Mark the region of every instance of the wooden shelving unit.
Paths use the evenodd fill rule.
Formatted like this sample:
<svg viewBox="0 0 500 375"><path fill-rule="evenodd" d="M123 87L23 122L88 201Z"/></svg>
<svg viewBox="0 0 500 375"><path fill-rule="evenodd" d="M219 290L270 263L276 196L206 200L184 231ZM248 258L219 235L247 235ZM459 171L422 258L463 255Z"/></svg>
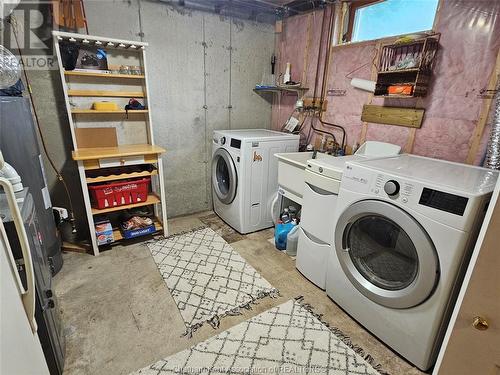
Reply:
<svg viewBox="0 0 500 375"><path fill-rule="evenodd" d="M377 81L374 95L377 96L395 98L405 98L422 97L426 96L430 83L434 62L439 46L440 34L434 34L423 38L403 43L396 43L383 46L381 51L377 77ZM407 94L402 92L403 86L409 89ZM401 90L398 93L398 85ZM391 93L393 88L395 92Z"/></svg>
<svg viewBox="0 0 500 375"><path fill-rule="evenodd" d="M118 217L121 211L147 206L153 207L156 232L168 235L162 160L161 156L166 150L154 144L151 113L149 106L149 95L147 75L146 56L147 43L109 38L54 31L54 41L70 126L73 145L73 159L77 162L93 251L96 256L100 252L96 237L94 217L101 219L108 216L113 226L113 235L115 243L124 239L119 229ZM59 47L59 41L71 42L83 47L95 46L106 50L108 64L140 66L142 74L138 75L115 73L108 71L103 72L75 70L65 70ZM101 209L94 208L89 193L89 186L144 178L151 178L150 191L145 201L125 205L108 207ZM143 127L142 131L131 134L124 133L119 137L115 137L114 144L107 147L95 147L79 148L77 140L77 128L115 128L117 136L120 130L116 121L133 121L134 126ZM102 97L115 102L120 109L115 111L98 111L92 109L92 101L103 101ZM125 111L124 106L130 98L140 98L147 109ZM146 139L138 139L138 134L142 134ZM115 144L119 138L123 144ZM109 133L111 129L102 129Z"/></svg>

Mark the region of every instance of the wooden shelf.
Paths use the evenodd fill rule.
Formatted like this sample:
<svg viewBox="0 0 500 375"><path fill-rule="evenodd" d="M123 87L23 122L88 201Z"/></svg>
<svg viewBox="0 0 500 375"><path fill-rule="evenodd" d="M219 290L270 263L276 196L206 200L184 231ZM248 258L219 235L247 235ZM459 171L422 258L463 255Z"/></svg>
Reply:
<svg viewBox="0 0 500 375"><path fill-rule="evenodd" d="M133 145L123 145L115 147L86 148L81 148L72 152L73 158L75 160L93 160L103 158L121 157L125 156L144 155L161 154L167 151L163 148L155 145L143 144L137 144Z"/></svg>
<svg viewBox="0 0 500 375"><path fill-rule="evenodd" d="M143 75L122 74L108 73L87 72L81 71L65 71L64 74L66 76L92 77L105 78L109 78L132 79L143 79L146 77Z"/></svg>
<svg viewBox="0 0 500 375"><path fill-rule="evenodd" d="M99 114L127 114L127 111L123 109L116 110L112 111L105 111L89 109L75 109L71 110L72 115L73 114L94 114L92 115ZM128 112L129 116L131 114L147 113L150 111L147 109L143 110L129 110Z"/></svg>
<svg viewBox="0 0 500 375"><path fill-rule="evenodd" d="M401 69L382 71L381 71L377 74L385 74L410 73L415 73L419 72L420 69L417 67L415 68Z"/></svg>
<svg viewBox="0 0 500 375"><path fill-rule="evenodd" d="M257 93L266 93L285 92L305 92L309 90L309 88L301 87L292 87L275 86L277 87L272 87L254 88L253 91Z"/></svg>
<svg viewBox="0 0 500 375"><path fill-rule="evenodd" d="M97 215L112 212L124 210L137 207L145 206L159 203L161 202L160 198L153 194L149 194L147 200L145 201L131 204L127 205L116 206L103 209L92 208L92 215Z"/></svg>
<svg viewBox="0 0 500 375"><path fill-rule="evenodd" d="M92 97L116 97L139 98L144 98L145 96L144 92L123 91L118 91L96 90L68 90L67 92L68 96Z"/></svg>
<svg viewBox="0 0 500 375"><path fill-rule="evenodd" d="M147 177L155 175L159 174L158 173L155 169L151 172L148 171L140 172L125 173L118 175L114 175L94 177L88 177L87 176L86 181L88 184L92 183L96 183L113 181L125 179L129 179L143 177Z"/></svg>
<svg viewBox="0 0 500 375"><path fill-rule="evenodd" d="M69 122L73 148L72 157L77 163L84 203L93 254L98 256L100 251L95 232L95 220L101 215L115 222L120 213L135 207L147 206L154 207L156 229L168 236L166 201L163 177L163 165L161 155L167 150L153 144L153 122L150 116L153 108L126 111L124 107L129 98L138 98L147 108L148 92L148 79L146 59L146 49L148 43L81 34L53 31L55 49ZM144 202L101 209L91 208L88 187L99 183L120 182L135 178L148 178L153 176L154 180L147 197L143 196ZM89 66L85 69L65 70L61 53L61 43L69 43L77 45L100 46L107 50L108 62L117 64L105 70L93 69ZM144 140L134 140L134 133L128 135L121 146L116 137L115 126L111 122L126 122L146 135ZM119 106L103 111L94 110L89 103L98 100L114 101ZM123 62L133 65L139 75L125 74L133 71L118 71ZM102 123L97 131L82 141L81 135L88 129L98 129L97 126L89 126L89 121L96 125ZM116 244L124 238L120 232L113 227ZM81 101L76 107L71 103L75 101ZM109 168L130 167L134 168L118 169ZM81 141L79 147L77 139Z"/></svg>
<svg viewBox="0 0 500 375"><path fill-rule="evenodd" d="M122 234L119 228L114 228L113 231L113 237L115 241L119 241L126 240L128 239L124 239ZM156 235L158 232L163 231L163 227L161 223L156 219L154 221L156 232L148 234L147 236ZM132 240L137 239L146 236L140 236L132 239L129 240ZM110 244L108 245L113 245L111 244Z"/></svg>

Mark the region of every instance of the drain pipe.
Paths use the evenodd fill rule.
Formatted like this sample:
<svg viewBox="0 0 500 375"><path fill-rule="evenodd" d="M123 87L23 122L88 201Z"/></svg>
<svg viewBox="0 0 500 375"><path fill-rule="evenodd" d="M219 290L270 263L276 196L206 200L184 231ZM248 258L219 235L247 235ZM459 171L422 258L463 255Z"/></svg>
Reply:
<svg viewBox="0 0 500 375"><path fill-rule="evenodd" d="M488 144L487 148L486 153L485 167L492 169L499 170L500 168L500 89L497 88L495 96L495 106Z"/></svg>
<svg viewBox="0 0 500 375"><path fill-rule="evenodd" d="M23 186L21 178L16 171L11 165L4 161L3 157L0 150L0 178L4 178L8 180L11 184L15 193L19 192L23 190Z"/></svg>

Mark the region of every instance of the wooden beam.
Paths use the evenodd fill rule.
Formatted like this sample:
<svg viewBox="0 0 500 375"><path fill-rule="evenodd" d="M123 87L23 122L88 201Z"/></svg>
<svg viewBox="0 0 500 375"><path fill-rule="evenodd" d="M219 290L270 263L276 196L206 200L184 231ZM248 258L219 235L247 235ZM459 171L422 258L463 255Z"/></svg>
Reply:
<svg viewBox="0 0 500 375"><path fill-rule="evenodd" d="M308 16L308 21L306 35L306 45L304 50L303 63L303 67L301 85L305 86L305 84L307 77L307 70L309 58L309 49L311 41L311 33L312 15L308 13L307 18Z"/></svg>
<svg viewBox="0 0 500 375"><path fill-rule="evenodd" d="M408 132L408 136L407 141L404 147L404 152L408 153L412 153L413 151L417 128L410 128ZM415 108L422 108L423 104L423 98L419 97L416 102Z"/></svg>
<svg viewBox="0 0 500 375"><path fill-rule="evenodd" d="M378 51L377 52L374 62L376 60L377 64L372 64L371 67L371 75L370 80L375 81L377 77L378 70L376 65L378 64L378 61L380 57L382 42L378 41L374 48ZM360 139L359 143L362 144L366 141L366 136L368 127L368 123L363 121L360 135ZM368 104L372 104L371 103L375 94L371 93L369 95Z"/></svg>
<svg viewBox="0 0 500 375"><path fill-rule="evenodd" d="M425 110L423 109L390 107L371 105L364 105L363 108L361 119L366 122L402 126L416 128L420 128Z"/></svg>
<svg viewBox="0 0 500 375"><path fill-rule="evenodd" d="M490 110L494 97L494 95L490 95L492 96L484 99L479 117L474 131L472 136L469 150L468 155L465 162L468 164L473 164L475 160L480 144L481 140L488 118ZM496 63L492 72L490 76L488 85L486 90L496 90L500 73L500 48L497 54Z"/></svg>

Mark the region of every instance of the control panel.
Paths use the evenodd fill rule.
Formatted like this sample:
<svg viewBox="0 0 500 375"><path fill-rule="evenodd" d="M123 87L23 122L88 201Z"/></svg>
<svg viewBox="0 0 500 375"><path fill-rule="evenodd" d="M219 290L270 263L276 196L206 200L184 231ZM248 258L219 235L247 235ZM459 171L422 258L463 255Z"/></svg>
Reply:
<svg viewBox="0 0 500 375"><path fill-rule="evenodd" d="M407 181L394 178L378 173L375 179L370 190L371 192L383 197L389 198L393 200L399 200L403 203L408 203L411 196L412 196L415 189L415 185Z"/></svg>

